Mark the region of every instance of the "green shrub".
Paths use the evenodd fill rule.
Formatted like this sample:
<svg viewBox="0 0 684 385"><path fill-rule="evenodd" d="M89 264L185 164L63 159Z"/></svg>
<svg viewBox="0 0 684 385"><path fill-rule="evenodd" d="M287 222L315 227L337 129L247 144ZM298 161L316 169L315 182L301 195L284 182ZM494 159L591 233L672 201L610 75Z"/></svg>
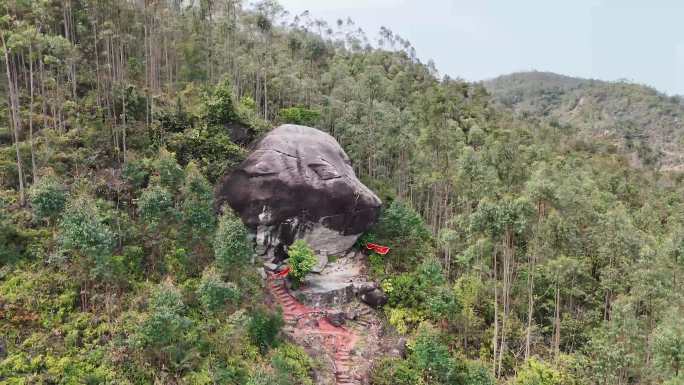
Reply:
<svg viewBox="0 0 684 385"><path fill-rule="evenodd" d="M94 264L93 272L97 276L109 276L111 254L117 238L107 222L108 218L104 210L100 208L93 198L84 194L80 194L71 198L67 203L64 213L58 225L58 240L62 250L68 253L81 255L90 259Z"/></svg>
<svg viewBox="0 0 684 385"><path fill-rule="evenodd" d="M304 240L300 240L295 241L288 249L289 263L292 269L289 275L295 283L299 283L317 264L318 260L313 251Z"/></svg>
<svg viewBox="0 0 684 385"><path fill-rule="evenodd" d="M419 385L424 384L420 370L414 367L410 361L394 358L384 358L377 363L374 367L371 374L371 385Z"/></svg>
<svg viewBox="0 0 684 385"><path fill-rule="evenodd" d="M432 241L430 233L426 227L422 218L417 212L399 201L395 200L386 208L382 212L377 224L363 237L362 242L373 242L391 247L391 252L384 257L387 266L395 270L406 271L417 265L421 257L430 256L433 252Z"/></svg>
<svg viewBox="0 0 684 385"><path fill-rule="evenodd" d="M195 161L202 172L212 184L215 182L229 170L237 165L245 159L247 153L245 149L234 143L226 132L217 132L203 131L196 129L185 132L171 135L167 146L175 152L178 160L182 164L186 164L191 161Z"/></svg>
<svg viewBox="0 0 684 385"><path fill-rule="evenodd" d="M423 373L424 378L427 383L449 384L457 377L456 367L450 355L448 347L441 341L438 333L427 325L423 325L418 331L411 353L411 358L416 365Z"/></svg>
<svg viewBox="0 0 684 385"><path fill-rule="evenodd" d="M320 118L320 112L314 110L308 109L301 107L291 107L279 110L279 116L281 120L285 123L297 124L311 126L315 126Z"/></svg>
<svg viewBox="0 0 684 385"><path fill-rule="evenodd" d="M206 101L206 121L209 126L220 126L237 120L238 117L235 111L232 94L232 87L228 79L225 79L216 86L211 95Z"/></svg>
<svg viewBox="0 0 684 385"><path fill-rule="evenodd" d="M274 313L262 308L257 308L252 313L247 326L248 333L253 344L259 348L262 353L266 353L271 348L276 346L279 342L278 337L281 329L284 324L282 316L280 313Z"/></svg>
<svg viewBox="0 0 684 385"><path fill-rule="evenodd" d="M562 385L562 377L560 373L545 363L534 358L530 358L518 371L512 383L514 385Z"/></svg>
<svg viewBox="0 0 684 385"><path fill-rule="evenodd" d="M170 224L169 219L175 217L173 194L167 188L154 184L143 190L138 201L138 211L142 220L149 226L155 229L161 224Z"/></svg>
<svg viewBox="0 0 684 385"><path fill-rule="evenodd" d="M186 177L182 192L183 199L181 211L186 235L190 238L193 243L198 241L214 232L216 223L216 218L213 207L213 189L206 179L199 171L195 162L190 162L187 166L185 171Z"/></svg>
<svg viewBox="0 0 684 385"><path fill-rule="evenodd" d="M56 177L49 175L38 180L29 190L29 198L35 216L40 219L52 221L60 215L65 206L67 198L66 190Z"/></svg>
<svg viewBox="0 0 684 385"><path fill-rule="evenodd" d="M150 301L148 314L133 335L135 346L141 349L153 361L162 367L169 366L176 368L191 354L189 347L189 334L194 322L185 316L186 307L183 301L181 292L170 281L159 285L155 288Z"/></svg>
<svg viewBox="0 0 684 385"><path fill-rule="evenodd" d="M210 313L217 312L226 307L228 303L237 304L240 298L240 292L234 283L228 282L224 282L221 278L220 274L213 268L209 266L203 273L196 293L200 302L205 310Z"/></svg>
<svg viewBox="0 0 684 385"><path fill-rule="evenodd" d="M154 162L154 168L159 177L159 181L162 186L175 193L181 185L184 177L183 170L177 162L174 154L164 148L160 149L157 159Z"/></svg>
<svg viewBox="0 0 684 385"><path fill-rule="evenodd" d="M290 344L283 344L274 350L271 356L271 365L276 369L279 385L313 385L311 374L313 367L313 361L301 347Z"/></svg>
<svg viewBox="0 0 684 385"><path fill-rule="evenodd" d="M129 157L122 170L122 177L133 189L138 190L143 188L148 182L150 175L150 171L146 159L138 159L129 155Z"/></svg>
<svg viewBox="0 0 684 385"><path fill-rule="evenodd" d="M218 265L224 272L229 273L237 271L249 262L254 253L253 244L249 237L247 229L239 218L230 209L226 207L219 220L218 228L215 234L213 244L215 258Z"/></svg>

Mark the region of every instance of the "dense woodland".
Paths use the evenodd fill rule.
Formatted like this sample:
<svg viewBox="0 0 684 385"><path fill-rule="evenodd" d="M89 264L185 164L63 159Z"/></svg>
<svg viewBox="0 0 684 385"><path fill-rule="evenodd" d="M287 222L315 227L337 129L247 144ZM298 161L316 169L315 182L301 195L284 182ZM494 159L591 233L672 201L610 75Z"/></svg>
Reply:
<svg viewBox="0 0 684 385"><path fill-rule="evenodd" d="M351 20L340 19L332 26L308 14L292 15L271 0L248 5L238 0L0 0L2 64L0 131L0 384L310 384L320 362L279 336L282 318L264 305L262 282L251 263L252 249L243 225L229 212L217 217L213 202L213 183L243 159L250 141L230 136L235 126L246 127L250 139L285 121L315 126L333 135L347 151L360 178L383 198L385 208L376 227L363 237L393 247L388 256L369 255L369 268L390 298L382 311L388 326L409 339L406 359L376 359L372 384L488 384L543 385L684 384L684 186L681 172L661 169L656 161L633 162L633 151L610 135L592 135L571 121L558 122L533 109L522 115L509 109L499 93L496 102L484 86L441 76L432 63L421 63L410 43L384 27L372 42Z"/></svg>

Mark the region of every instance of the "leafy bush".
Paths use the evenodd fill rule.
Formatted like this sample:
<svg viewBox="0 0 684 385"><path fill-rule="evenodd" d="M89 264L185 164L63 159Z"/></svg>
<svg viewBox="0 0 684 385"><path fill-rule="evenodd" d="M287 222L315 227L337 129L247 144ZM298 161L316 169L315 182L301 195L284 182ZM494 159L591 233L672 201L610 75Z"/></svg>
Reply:
<svg viewBox="0 0 684 385"><path fill-rule="evenodd" d="M210 267L203 272L201 280L196 293L204 309L210 313L218 311L224 308L229 303L236 304L240 298L240 292L234 283L224 282L221 278L220 274L214 268Z"/></svg>
<svg viewBox="0 0 684 385"><path fill-rule="evenodd" d="M217 85L213 91L212 95L206 100L206 121L209 126L218 126L237 120L238 118L233 105L232 91L232 87L229 80L225 79Z"/></svg>
<svg viewBox="0 0 684 385"><path fill-rule="evenodd" d="M318 260L314 252L305 241L300 239L295 241L288 249L289 263L291 267L291 271L289 275L293 280L294 282L299 283L317 264Z"/></svg>
<svg viewBox="0 0 684 385"><path fill-rule="evenodd" d="M371 376L371 385L419 385L424 384L421 372L412 365L411 361L404 360L396 358L384 358L374 366Z"/></svg>
<svg viewBox="0 0 684 385"><path fill-rule="evenodd" d="M213 244L216 261L218 265L224 272L228 272L238 270L250 261L254 252L252 243L249 237L247 229L239 218L230 209L226 207L219 220L218 228L215 234Z"/></svg>
<svg viewBox="0 0 684 385"><path fill-rule="evenodd" d="M301 347L290 344L283 344L274 350L271 357L271 364L277 370L278 385L313 385L311 374L313 367L313 361Z"/></svg>
<svg viewBox="0 0 684 385"><path fill-rule="evenodd" d="M309 126L314 126L318 121L320 117L320 112L314 110L308 109L301 107L291 107L279 110L279 116L281 120L285 123L297 124Z"/></svg>
<svg viewBox="0 0 684 385"><path fill-rule="evenodd" d="M176 161L175 155L164 148L161 148L157 158L154 162L154 169L158 173L160 185L175 193L181 185L184 177L183 170Z"/></svg>
<svg viewBox="0 0 684 385"><path fill-rule="evenodd" d="M252 313L247 326L248 333L253 344L259 348L262 353L266 352L271 348L277 345L279 341L278 338L280 331L284 323L281 313L273 313L261 308L257 308Z"/></svg>
<svg viewBox="0 0 684 385"><path fill-rule="evenodd" d="M456 378L457 374L456 367L450 355L448 347L441 341L438 333L427 325L423 325L418 331L411 353L411 358L416 365L423 373L424 378L427 383L449 384Z"/></svg>
<svg viewBox="0 0 684 385"><path fill-rule="evenodd" d="M147 184L150 176L150 171L147 159L139 159L130 155L122 170L122 178L136 190L141 189Z"/></svg>
<svg viewBox="0 0 684 385"><path fill-rule="evenodd" d="M67 196L65 189L56 177L49 175L38 180L29 190L29 197L34 214L37 218L52 221L60 215L66 204Z"/></svg>
<svg viewBox="0 0 684 385"><path fill-rule="evenodd" d="M202 131L195 129L186 132L172 135L169 140L168 146L175 152L179 162L185 164L195 160L203 174L207 177L210 182L215 182L229 170L239 164L246 156L246 150L233 142L226 132L216 132Z"/></svg>
<svg viewBox="0 0 684 385"><path fill-rule="evenodd" d="M513 381L513 385L561 385L562 382L560 373L546 364L534 358L530 358L518 371Z"/></svg>
<svg viewBox="0 0 684 385"><path fill-rule="evenodd" d="M107 221L108 217L93 198L84 194L73 196L67 203L66 208L58 226L59 231L58 238L62 250L72 253L76 253L89 258L94 264L93 272L97 276L109 275L110 259L116 238Z"/></svg>
<svg viewBox="0 0 684 385"><path fill-rule="evenodd" d="M374 242L392 247L390 253L384 257L392 268L402 271L407 271L417 264L421 256L428 256L432 254L433 250L431 236L420 215L402 202L395 200L388 207L384 209L378 221L377 225L373 227L369 233L364 236L363 242Z"/></svg>
<svg viewBox="0 0 684 385"><path fill-rule="evenodd" d="M192 320L185 316L186 308L180 291L171 282L165 282L156 287L152 295L149 307L149 313L134 334L135 345L140 348L148 355L163 366L165 365L177 367L184 359L190 353L187 348L188 342L187 335L193 324Z"/></svg>
<svg viewBox="0 0 684 385"><path fill-rule="evenodd" d="M187 166L185 171L186 177L182 193L183 197L182 208L182 218L185 226L186 232L192 238L192 242L196 242L206 236L215 231L216 219L213 208L213 189L206 179L199 171L195 163L191 161Z"/></svg>
<svg viewBox="0 0 684 385"><path fill-rule="evenodd" d="M21 233L8 215L8 210L11 200L9 196L0 192L0 266L1 266L10 261L18 259L24 250L26 241Z"/></svg>
<svg viewBox="0 0 684 385"><path fill-rule="evenodd" d="M169 218L175 215L173 194L166 188L160 185L152 184L143 190L138 201L138 211L142 220L149 226L156 229L161 223L169 224Z"/></svg>

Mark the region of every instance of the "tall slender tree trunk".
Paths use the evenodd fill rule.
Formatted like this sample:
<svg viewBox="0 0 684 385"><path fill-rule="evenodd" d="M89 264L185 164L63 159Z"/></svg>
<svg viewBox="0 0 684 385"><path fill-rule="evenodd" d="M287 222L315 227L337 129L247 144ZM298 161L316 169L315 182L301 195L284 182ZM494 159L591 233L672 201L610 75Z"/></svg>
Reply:
<svg viewBox="0 0 684 385"><path fill-rule="evenodd" d="M34 98L34 76L33 59L32 54L33 52L32 47L33 43L32 40L29 44L29 75L30 89L29 122L29 131L30 149L31 155L32 177L32 182L35 183L37 179L37 171L35 155L34 143L33 120Z"/></svg>
<svg viewBox="0 0 684 385"><path fill-rule="evenodd" d="M529 257L528 288L528 301L527 322L525 342L525 359L526 361L530 358L531 344L532 322L533 318L534 308L534 279L535 257L533 253L530 253Z"/></svg>
<svg viewBox="0 0 684 385"><path fill-rule="evenodd" d="M494 331L492 339L493 357L493 374L496 376L498 372L497 369L498 356L499 322L498 318L499 312L498 284L497 273L498 266L497 265L497 253L494 249L493 258L493 271L494 305Z"/></svg>
<svg viewBox="0 0 684 385"><path fill-rule="evenodd" d="M555 287L555 299L554 322L554 353L557 359L560 352L560 329L561 325L560 322L560 286L559 279L557 279Z"/></svg>
<svg viewBox="0 0 684 385"><path fill-rule="evenodd" d="M24 176L22 162L19 147L19 141L20 121L18 92L16 84L16 80L12 75L12 69L11 71L12 62L9 55L9 50L6 44L4 32L0 31L0 40L2 43L4 53L6 72L8 82L10 105L10 113L13 129L13 133L15 146L19 187L20 205L24 206L26 202L24 183ZM13 73L16 77L16 72Z"/></svg>

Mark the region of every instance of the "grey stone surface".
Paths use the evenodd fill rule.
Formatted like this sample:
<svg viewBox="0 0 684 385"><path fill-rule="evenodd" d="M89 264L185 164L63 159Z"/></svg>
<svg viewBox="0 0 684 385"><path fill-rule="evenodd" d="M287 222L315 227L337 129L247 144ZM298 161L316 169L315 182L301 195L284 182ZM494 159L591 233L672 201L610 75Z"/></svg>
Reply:
<svg viewBox="0 0 684 385"><path fill-rule="evenodd" d="M278 269L278 265L273 263L271 263L267 262L263 264L265 269L272 271L274 271Z"/></svg>
<svg viewBox="0 0 684 385"><path fill-rule="evenodd" d="M323 251L325 252L318 253L317 256L318 260L316 265L312 268L312 272L315 273L321 273L324 269L328 263L328 259L327 252Z"/></svg>
<svg viewBox="0 0 684 385"><path fill-rule="evenodd" d="M284 259L288 246L296 239L305 239L315 251L326 250L330 254L342 254L350 248L361 233L368 229L377 219L381 203L380 199L357 179L348 157L332 136L313 128L289 124L277 127L257 143L248 157L235 171L223 177L217 185L215 193L217 208L227 202L253 232L259 253Z"/></svg>
<svg viewBox="0 0 684 385"><path fill-rule="evenodd" d="M309 306L318 307L326 307L337 306L348 303L355 298L355 292L354 285L359 281L366 281L361 274L361 265L357 261L344 258L340 258L334 262L328 263L326 267L322 270L320 274L309 274L303 281L302 287L297 291L297 295L301 297Z"/></svg>

